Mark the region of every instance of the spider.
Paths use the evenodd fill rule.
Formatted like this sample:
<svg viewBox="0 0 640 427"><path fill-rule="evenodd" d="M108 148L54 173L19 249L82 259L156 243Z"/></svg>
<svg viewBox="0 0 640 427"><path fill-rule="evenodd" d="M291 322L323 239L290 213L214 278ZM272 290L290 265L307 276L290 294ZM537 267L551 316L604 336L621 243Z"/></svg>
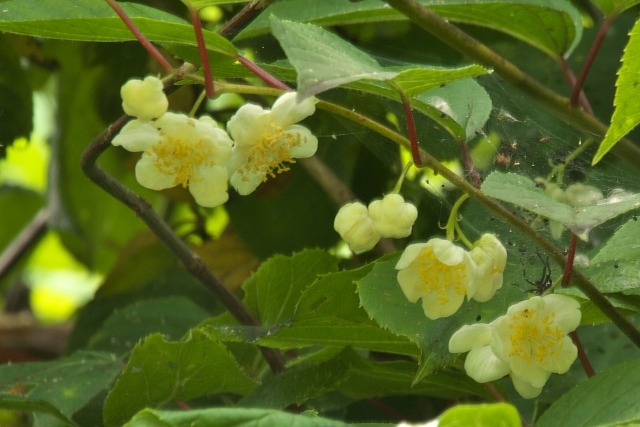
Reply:
<svg viewBox="0 0 640 427"><path fill-rule="evenodd" d="M536 295L542 295L546 291L552 287L553 281L551 275L551 268L549 262L549 257L543 258L539 251L536 251L536 253L543 265L542 274L541 278L535 281L533 281L526 277L526 273L523 267L523 277L526 282L533 286L533 290Z"/></svg>

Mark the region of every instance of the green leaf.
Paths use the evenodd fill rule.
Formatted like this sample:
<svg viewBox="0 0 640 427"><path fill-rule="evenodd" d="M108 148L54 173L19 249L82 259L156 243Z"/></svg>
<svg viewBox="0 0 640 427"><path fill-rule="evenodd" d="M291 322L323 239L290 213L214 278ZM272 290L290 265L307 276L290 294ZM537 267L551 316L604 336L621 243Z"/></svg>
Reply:
<svg viewBox="0 0 640 427"><path fill-rule="evenodd" d="M160 411L148 409L143 410L123 427L180 427L203 426L230 427L281 427L285 426L306 427L345 427L358 424L347 424L340 421L323 418L307 414L294 414L287 412L269 409L243 408L212 408L208 409L183 411ZM359 425L363 427L392 427L397 424L368 423Z"/></svg>
<svg viewBox="0 0 640 427"><path fill-rule="evenodd" d="M567 426L571 425L588 427L593 426L609 426L640 422L640 408L637 397L640 392L640 359L637 358L606 369L584 382L579 384L554 403L542 416L536 423L536 427Z"/></svg>
<svg viewBox="0 0 640 427"><path fill-rule="evenodd" d="M26 409L46 412L61 420L68 419L85 405L95 396L106 389L120 370L122 365L121 361L114 358L111 354L94 352L79 352L50 362L39 362L0 366L0 382L2 395L0 395L0 407L16 409L16 405L34 406Z"/></svg>
<svg viewBox="0 0 640 427"><path fill-rule="evenodd" d="M239 402L239 406L282 409L292 404L302 405L312 398L318 397L335 389L339 383L345 381L347 373L351 365L353 356L352 351L346 350L327 361L316 365L291 367L284 372L270 377Z"/></svg>
<svg viewBox="0 0 640 427"><path fill-rule="evenodd" d="M321 250L307 250L295 254L289 257L277 255L264 262L253 276L245 282L243 286L245 293L245 302L254 312L258 317L263 325L268 326L291 320L295 307L304 289L316 280L319 274L328 273L337 269L337 259Z"/></svg>
<svg viewBox="0 0 640 427"><path fill-rule="evenodd" d="M104 423L109 426L120 425L144 407L155 407L171 401L180 401L217 393L236 393L243 394L254 388L256 384L244 374L226 348L220 343L211 339L198 330L194 330L181 341L168 343L160 334L150 335L134 349L125 369L108 396L104 408Z"/></svg>
<svg viewBox="0 0 640 427"><path fill-rule="evenodd" d="M493 404L467 405L457 405L445 411L439 418L438 427L460 427L464 426L485 427L518 427L522 425L518 411L513 405L506 403L497 403Z"/></svg>
<svg viewBox="0 0 640 427"><path fill-rule="evenodd" d="M407 338L418 345L422 352L419 370L415 382L452 363L456 356L448 351L448 342L453 333L465 324L490 321L505 312L510 303L514 302L512 294L502 293L502 298L495 297L489 301L481 304L474 301L465 302L459 311L450 317L433 320L428 319L424 314L420 300L416 305L408 301L397 282L395 266L398 260L398 255L392 255L375 262L372 271L357 283L361 304L370 316L382 327Z"/></svg>
<svg viewBox="0 0 640 427"><path fill-rule="evenodd" d="M611 18L615 17L624 11L638 4L640 4L640 0L592 0L594 5L598 7L602 11L605 16Z"/></svg>
<svg viewBox="0 0 640 427"><path fill-rule="evenodd" d="M7 0L2 3L3 12L0 16L0 31L38 37L57 39L106 42L135 40L135 38L105 1L85 0ZM141 4L120 2L120 5L144 35L151 41L161 44L174 44L192 46L197 46L192 25L174 15ZM233 44L214 32L203 30L207 49L233 57L237 52Z"/></svg>
<svg viewBox="0 0 640 427"><path fill-rule="evenodd" d="M622 65L618 73L614 103L615 108L611 120L611 124L593 159L592 164L596 164L612 149L615 144L640 123L640 105L637 101L638 93L640 88L640 18L631 30L629 41L624 50L622 58Z"/></svg>
<svg viewBox="0 0 640 427"><path fill-rule="evenodd" d="M39 412L49 414L64 424L64 426L77 426L74 422L63 414L52 404L44 400L35 400L20 396L21 395L0 393L0 409L6 410L27 412L32 413L37 413Z"/></svg>
<svg viewBox="0 0 640 427"><path fill-rule="evenodd" d="M399 85L411 96L455 79L483 74L487 72L484 68L477 66L449 69L442 67L432 67L432 68L411 66L399 67L382 67L371 57L335 35L320 27L313 25L281 20L271 15L271 23L274 35L278 40L298 74L298 90L300 98L306 98L335 87L360 80L392 80Z"/></svg>
<svg viewBox="0 0 640 427"><path fill-rule="evenodd" d="M483 181L482 190L488 196L519 206L544 217L558 222L564 225L584 240L587 240L589 231L595 227L621 214L640 207L640 194L632 194L624 192L614 193L607 198L602 200L596 205L574 208L568 205L554 200L550 197L530 179L521 175L510 173L493 172Z"/></svg>
<svg viewBox="0 0 640 427"><path fill-rule="evenodd" d="M552 0L482 0L478 1L460 0L450 0L445 3L435 0L422 0L421 3L429 7L445 19L455 22L482 26L506 33L527 43L555 58L571 52L578 43L582 35L582 23L580 14L569 2ZM327 26L407 19L402 15L378 0L366 0L358 2L349 2L341 0L326 0L309 3L296 0L287 0L274 3L239 35L238 39L263 34L269 30L268 16L274 15L282 19L287 19Z"/></svg>

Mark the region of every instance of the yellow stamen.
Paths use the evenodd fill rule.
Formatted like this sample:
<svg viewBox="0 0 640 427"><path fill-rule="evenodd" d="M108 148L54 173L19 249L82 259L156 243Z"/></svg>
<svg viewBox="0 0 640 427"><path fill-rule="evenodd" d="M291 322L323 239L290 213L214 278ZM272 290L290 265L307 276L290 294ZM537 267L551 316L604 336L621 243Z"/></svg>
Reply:
<svg viewBox="0 0 640 427"><path fill-rule="evenodd" d="M418 256L411 265L411 268L415 269L420 279L420 285L422 293L432 292L436 294L436 300L443 305L448 304L450 299L449 294L452 288L456 295L465 295L466 291L463 285L467 279L466 265L463 263L453 266L447 265L439 261L434 254L432 248L426 247Z"/></svg>
<svg viewBox="0 0 640 427"><path fill-rule="evenodd" d="M564 336L562 331L555 322L553 316L546 315L540 319L536 314L535 309L528 308L509 317L508 326L511 333L510 338L511 346L510 357L517 357L529 362L542 363L550 357L556 357L558 346Z"/></svg>
<svg viewBox="0 0 640 427"><path fill-rule="evenodd" d="M163 174L167 175L174 176L174 185L181 185L185 188L190 181L199 181L203 179L197 174L196 169L201 166L213 165L214 150L211 146L207 145L203 139L199 139L195 142L166 135L161 131L160 133L163 138L151 147L151 151L155 156L155 160L154 164L157 170Z"/></svg>

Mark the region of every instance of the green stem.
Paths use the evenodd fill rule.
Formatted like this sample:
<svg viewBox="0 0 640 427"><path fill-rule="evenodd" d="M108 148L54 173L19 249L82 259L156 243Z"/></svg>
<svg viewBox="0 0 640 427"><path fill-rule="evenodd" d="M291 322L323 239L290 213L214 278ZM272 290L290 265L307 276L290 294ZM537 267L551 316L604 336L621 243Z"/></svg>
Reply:
<svg viewBox="0 0 640 427"><path fill-rule="evenodd" d="M513 64L489 48L439 16L431 10L416 0L384 0L390 5L405 15L412 21L456 50L470 57L485 66L492 67L499 76L524 93L560 115L568 121L584 131L602 137L607 132L607 126L581 109L571 106L569 99L559 95L533 79ZM640 148L627 139L622 139L612 150L616 156L628 161L637 167L640 163Z"/></svg>

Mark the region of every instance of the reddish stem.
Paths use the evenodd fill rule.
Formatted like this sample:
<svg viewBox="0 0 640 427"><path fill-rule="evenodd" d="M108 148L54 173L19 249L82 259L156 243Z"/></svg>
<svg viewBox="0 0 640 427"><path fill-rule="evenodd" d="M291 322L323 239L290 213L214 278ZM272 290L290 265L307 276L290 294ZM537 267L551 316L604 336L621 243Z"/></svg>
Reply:
<svg viewBox="0 0 640 427"><path fill-rule="evenodd" d="M414 164L418 167L422 167L422 160L420 155L420 151L416 128L414 118L410 101L406 94L400 87L396 87L401 97L403 103L405 114L405 118L407 125L407 129L410 142L412 156Z"/></svg>
<svg viewBox="0 0 640 427"><path fill-rule="evenodd" d="M576 346L578 351L578 357L582 365L583 369L585 373L589 378L593 377L596 373L589 360L580 341L576 331L574 331L569 333L569 335Z"/></svg>
<svg viewBox="0 0 640 427"><path fill-rule="evenodd" d="M172 72L173 68L169 62L164 57L142 33L128 16L126 13L115 0L106 0L107 2L112 8L131 32L135 37L150 54L162 67L167 73Z"/></svg>
<svg viewBox="0 0 640 427"><path fill-rule="evenodd" d="M470 154L467 144L463 141L459 141L459 145L462 155L465 168L471 179L472 184L477 188L481 188L481 179L478 170L476 169Z"/></svg>
<svg viewBox="0 0 640 427"><path fill-rule="evenodd" d="M576 77L565 58L560 59L560 65L564 75L573 91L574 91L577 86L577 81ZM580 105L584 110L586 112L593 115L593 111L587 98L583 90L579 90L578 101Z"/></svg>
<svg viewBox="0 0 640 427"><path fill-rule="evenodd" d="M213 78L202 30L201 21L197 10L193 8L189 7L190 16L193 25L201 62L204 74L205 86L205 91L208 98L213 98L215 91Z"/></svg>
<svg viewBox="0 0 640 427"><path fill-rule="evenodd" d="M236 59L251 72L261 79L270 86L274 88L281 89L286 91L290 91L293 89L287 85L261 68L257 65L245 57L241 55L237 55Z"/></svg>
<svg viewBox="0 0 640 427"><path fill-rule="evenodd" d="M577 237L575 233L572 233L567 254L563 275L561 283L563 287L567 287L569 284L571 278L576 250L577 244Z"/></svg>
<svg viewBox="0 0 640 427"><path fill-rule="evenodd" d="M575 83L573 86L573 91L570 100L571 105L573 106L577 105L579 95L595 58L609 29L611 22L611 17L606 17L603 22L594 40L588 53L582 68Z"/></svg>

